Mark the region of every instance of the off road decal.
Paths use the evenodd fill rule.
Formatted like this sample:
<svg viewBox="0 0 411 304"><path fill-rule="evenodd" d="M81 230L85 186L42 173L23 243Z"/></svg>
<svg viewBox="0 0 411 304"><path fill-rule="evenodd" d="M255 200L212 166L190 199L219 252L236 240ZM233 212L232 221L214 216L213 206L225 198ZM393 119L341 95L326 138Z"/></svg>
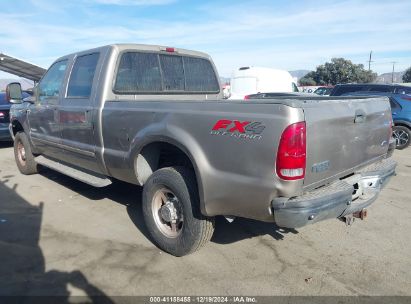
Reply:
<svg viewBox="0 0 411 304"><path fill-rule="evenodd" d="M255 139L259 140L262 139L262 134L265 128L265 126L260 122L241 121L235 120L223 119L219 119L214 125L211 130L210 134L213 135L229 136L232 137L250 139Z"/></svg>

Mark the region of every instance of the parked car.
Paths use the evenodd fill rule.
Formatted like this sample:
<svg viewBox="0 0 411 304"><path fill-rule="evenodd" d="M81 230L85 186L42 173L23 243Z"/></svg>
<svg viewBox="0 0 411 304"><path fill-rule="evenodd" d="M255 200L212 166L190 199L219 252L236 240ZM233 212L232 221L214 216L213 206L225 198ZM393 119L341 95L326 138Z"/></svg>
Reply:
<svg viewBox="0 0 411 304"><path fill-rule="evenodd" d="M395 93L368 92L356 92L352 93L348 93L341 96L385 96L389 98L391 107L393 122L394 123L393 130L393 135L396 141L396 148L401 150L406 148L410 145L411 139L411 94Z"/></svg>
<svg viewBox="0 0 411 304"><path fill-rule="evenodd" d="M333 89L333 87L320 87L316 89L313 93L317 94L318 95L325 96L329 96L331 92Z"/></svg>
<svg viewBox="0 0 411 304"><path fill-rule="evenodd" d="M199 249L211 238L214 230L214 217L221 215L231 219L236 216L274 223L281 227L295 228L332 218L340 218L351 224L353 217L363 218L366 214L365 208L375 201L381 189L395 172L396 162L390 157L395 145L391 133L392 120L389 102L385 97L363 98L343 98L286 96L258 100L252 103L223 100L216 70L209 56L200 52L157 46L115 44L64 56L56 60L40 81L36 89L35 98L22 103L17 93L9 98L15 104L11 110L11 131L14 137L15 161L20 172L27 175L37 173L40 164L97 187L109 185L114 178L143 187L142 200L143 216L151 239L162 249L176 256L186 255ZM17 83L9 86L9 92L19 92Z"/></svg>
<svg viewBox="0 0 411 304"><path fill-rule="evenodd" d="M10 124L9 116L9 112L11 105L7 100L5 92L0 92L0 141L12 141L12 138L9 131L9 122ZM22 97L25 98L29 96L31 96L27 93L22 91Z"/></svg>
<svg viewBox="0 0 411 304"><path fill-rule="evenodd" d="M404 86L396 84L373 84L367 83L365 84L337 84L333 89L330 94L330 96L339 96L346 95L359 92L364 93L376 93L378 92L383 93L406 94L411 94L411 87L407 86Z"/></svg>
<svg viewBox="0 0 411 304"><path fill-rule="evenodd" d="M234 71L230 81L230 95L229 99L243 99L247 95L259 93L274 92L298 92L297 86L292 76L288 71L261 67L242 67Z"/></svg>

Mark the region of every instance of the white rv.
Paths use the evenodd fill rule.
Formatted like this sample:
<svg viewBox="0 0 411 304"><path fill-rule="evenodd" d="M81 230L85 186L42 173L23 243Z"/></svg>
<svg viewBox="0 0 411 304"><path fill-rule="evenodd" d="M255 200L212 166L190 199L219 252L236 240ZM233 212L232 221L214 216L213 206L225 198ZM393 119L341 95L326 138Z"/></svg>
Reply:
<svg viewBox="0 0 411 304"><path fill-rule="evenodd" d="M244 99L245 96L252 94L260 93L283 92L298 92L298 89L294 80L290 73L287 71L269 68L257 67L241 67L233 72L230 82L231 92L229 99Z"/></svg>

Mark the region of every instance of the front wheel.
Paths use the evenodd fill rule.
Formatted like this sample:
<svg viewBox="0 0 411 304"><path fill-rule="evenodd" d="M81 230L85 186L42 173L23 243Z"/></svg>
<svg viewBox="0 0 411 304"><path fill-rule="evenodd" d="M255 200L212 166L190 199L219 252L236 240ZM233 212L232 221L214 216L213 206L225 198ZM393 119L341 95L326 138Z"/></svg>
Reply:
<svg viewBox="0 0 411 304"><path fill-rule="evenodd" d="M411 133L409 128L402 126L394 126L393 129L393 137L395 138L396 142L396 148L400 150L404 149L408 147L410 143L410 139Z"/></svg>
<svg viewBox="0 0 411 304"><path fill-rule="evenodd" d="M170 167L160 169L153 173L144 185L143 194L143 214L148 231L154 242L163 250L175 256L183 256L191 253L199 249L203 246L211 239L214 229L214 218L206 217L201 214L198 191L194 173L189 169L185 167Z"/></svg>
<svg viewBox="0 0 411 304"><path fill-rule="evenodd" d="M31 147L26 134L22 132L20 132L15 135L14 146L14 150L15 160L18 168L21 173L27 175L38 173L38 167L31 150Z"/></svg>

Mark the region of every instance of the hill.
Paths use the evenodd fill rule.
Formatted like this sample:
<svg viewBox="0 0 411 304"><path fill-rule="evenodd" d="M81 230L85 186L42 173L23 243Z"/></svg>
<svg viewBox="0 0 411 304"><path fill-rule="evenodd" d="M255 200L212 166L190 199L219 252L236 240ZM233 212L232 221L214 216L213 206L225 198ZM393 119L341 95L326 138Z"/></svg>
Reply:
<svg viewBox="0 0 411 304"><path fill-rule="evenodd" d="M305 76L308 73L312 71L309 70L296 70L292 71L289 71L289 73L290 73L292 77L297 77L295 78L299 79Z"/></svg>
<svg viewBox="0 0 411 304"><path fill-rule="evenodd" d="M376 83L393 83L391 82L398 83L402 83L402 76L404 75L404 71L400 72L394 72L394 79L392 82L392 73L384 73L379 75L376 80Z"/></svg>

